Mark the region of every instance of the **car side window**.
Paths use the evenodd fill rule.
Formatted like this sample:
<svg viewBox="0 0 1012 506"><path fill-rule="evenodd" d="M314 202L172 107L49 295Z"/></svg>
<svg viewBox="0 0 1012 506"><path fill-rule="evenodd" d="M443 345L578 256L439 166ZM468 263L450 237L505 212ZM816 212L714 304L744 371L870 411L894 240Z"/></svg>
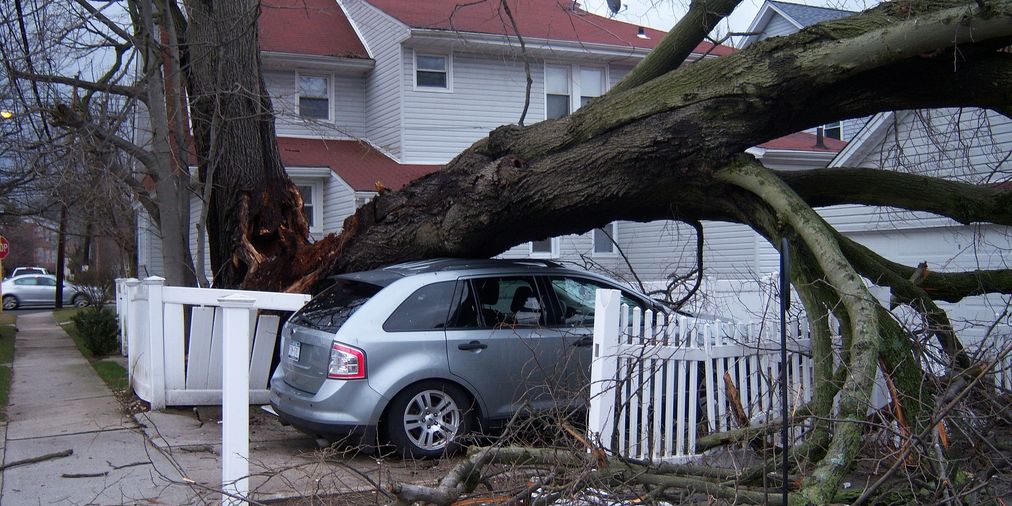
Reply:
<svg viewBox="0 0 1012 506"><path fill-rule="evenodd" d="M15 280L15 285L26 285L33 286L37 285L36 278L21 278Z"/></svg>
<svg viewBox="0 0 1012 506"><path fill-rule="evenodd" d="M455 328L495 328L519 326L527 327L544 325L546 317L545 305L533 277L506 277L479 278L464 280L461 295L455 308L451 320L451 326Z"/></svg>
<svg viewBox="0 0 1012 506"><path fill-rule="evenodd" d="M38 285L45 286L56 286L56 280L51 278L41 277L40 278L36 278L38 282Z"/></svg>
<svg viewBox="0 0 1012 506"><path fill-rule="evenodd" d="M434 283L421 287L404 300L383 324L383 329L388 332L437 330L445 327L456 282L452 281Z"/></svg>
<svg viewBox="0 0 1012 506"><path fill-rule="evenodd" d="M564 276L554 276L549 278L549 285L553 291L558 301L560 318L552 324L568 327L592 327L594 323L595 306L597 289L617 289L616 287L600 282L586 279ZM620 303L644 309L644 303L623 290Z"/></svg>

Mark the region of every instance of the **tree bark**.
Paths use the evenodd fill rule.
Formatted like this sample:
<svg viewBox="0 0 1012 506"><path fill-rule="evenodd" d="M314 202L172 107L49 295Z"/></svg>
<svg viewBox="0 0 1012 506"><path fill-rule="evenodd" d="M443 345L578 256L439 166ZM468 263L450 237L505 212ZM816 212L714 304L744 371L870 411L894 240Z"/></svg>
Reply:
<svg viewBox="0 0 1012 506"><path fill-rule="evenodd" d="M202 183L210 180L214 190L211 194L207 226L210 242L210 257L215 287L234 287L253 276L265 261L287 266L296 277L306 270L293 266L293 259L308 246L308 224L301 211L302 201L297 188L286 175L277 146L271 102L262 79L257 28L260 3L256 0L220 2L197 0L187 4L189 16L186 36L189 58L187 74L191 87L190 101L193 114L193 132Z"/></svg>

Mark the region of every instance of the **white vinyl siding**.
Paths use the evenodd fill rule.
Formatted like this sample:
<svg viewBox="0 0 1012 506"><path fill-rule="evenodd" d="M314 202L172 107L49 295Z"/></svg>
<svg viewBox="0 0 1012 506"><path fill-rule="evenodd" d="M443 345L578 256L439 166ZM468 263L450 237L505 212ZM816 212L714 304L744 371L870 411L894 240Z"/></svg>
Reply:
<svg viewBox="0 0 1012 506"><path fill-rule="evenodd" d="M331 90L330 113L330 120L318 120L301 118L299 114L298 72L294 71L269 70L264 72L264 80L271 97L276 119L275 123L278 136L289 136L335 138L358 138L366 135L366 94L365 77L356 75L327 74ZM317 74L306 74L312 76Z"/></svg>
<svg viewBox="0 0 1012 506"><path fill-rule="evenodd" d="M780 15L775 13L766 26L759 38L764 39L777 36L788 35L796 32L799 30L796 26Z"/></svg>
<svg viewBox="0 0 1012 506"><path fill-rule="evenodd" d="M452 93L434 93L413 89L414 75L413 48L404 48L402 81L405 85L403 112L404 140L403 163L445 163L494 129L504 124L518 122L523 107L526 78L522 61L457 52L452 55ZM541 97L543 92L542 65L531 63L534 82L531 93L532 98L526 123L530 124L540 120L544 114L542 101L536 97ZM425 50L419 49L420 53L429 53Z"/></svg>
<svg viewBox="0 0 1012 506"><path fill-rule="evenodd" d="M340 233L343 229L344 220L355 212L355 192L342 180L335 175L326 180L322 188L322 214L323 220L319 233L313 233L314 239L318 240L329 233Z"/></svg>
<svg viewBox="0 0 1012 506"><path fill-rule="evenodd" d="M366 111L366 138L376 146L397 158L402 158L402 105L401 100L405 82L401 78L404 66L402 59L401 42L409 36L409 30L402 24L361 0L344 0L342 4L350 20L355 26L369 48L376 63L365 79Z"/></svg>
<svg viewBox="0 0 1012 506"><path fill-rule="evenodd" d="M932 176L950 178L977 184L1008 179L1008 167L1012 145L1012 121L1000 114L980 109L967 108L927 110L897 113L878 139L876 145L860 160L849 161L847 165L873 168L888 167L897 170ZM843 205L823 209L819 212L834 226L843 232L903 229L957 225L954 221L933 214L859 205ZM992 174L996 169L1003 170L1005 174Z"/></svg>

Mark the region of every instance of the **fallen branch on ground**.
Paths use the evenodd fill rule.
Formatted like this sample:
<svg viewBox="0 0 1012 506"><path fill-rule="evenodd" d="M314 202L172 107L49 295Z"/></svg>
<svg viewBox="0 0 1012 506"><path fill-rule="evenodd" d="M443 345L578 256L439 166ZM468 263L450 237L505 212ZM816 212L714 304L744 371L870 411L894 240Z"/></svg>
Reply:
<svg viewBox="0 0 1012 506"><path fill-rule="evenodd" d="M69 449L63 451L46 454L39 456L21 460L11 462L0 466L0 470L4 470L10 468L18 466L36 463L59 458L67 457L73 454L73 449Z"/></svg>

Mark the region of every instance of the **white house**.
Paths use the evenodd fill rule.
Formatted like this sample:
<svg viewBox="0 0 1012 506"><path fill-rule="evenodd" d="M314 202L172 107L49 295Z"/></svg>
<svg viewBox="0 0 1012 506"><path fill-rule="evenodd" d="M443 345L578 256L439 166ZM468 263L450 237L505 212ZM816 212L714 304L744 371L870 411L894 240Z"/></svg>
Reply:
<svg viewBox="0 0 1012 506"><path fill-rule="evenodd" d="M524 57L529 61L533 81L526 123L568 114L618 82L664 36L662 32L590 14L567 0L527 0L510 4L528 52L522 55L511 23L497 2L370 0L264 0L260 25L265 78L276 110L278 139L285 168L302 188L314 238L340 230L344 219L375 194L377 184L394 189L439 167L499 125L518 122L524 104L526 79ZM998 173L1009 160L1009 120L986 112L883 113L863 127L864 119L826 125L821 142L815 131L796 133L749 149L768 167L783 170L815 169L832 165L942 171L981 182L984 171ZM961 227L939 218L857 206L843 206L822 210L822 214L845 234L886 252L888 257L911 264L925 259L934 270L1003 266L1002 251L1010 246L1006 227ZM691 227L668 221L648 223L618 222L585 234L553 238L520 245L502 253L504 257L540 257L579 262L629 278L634 270L642 281L659 282L695 266L695 234ZM746 226L708 221L705 225L704 273L723 279L751 279L776 270L778 253ZM759 33L747 42L794 31L815 22L839 18L851 13L768 0L749 29ZM141 226L140 259L141 273L159 273L161 261L153 232ZM999 299L970 302L969 320L996 311ZM733 49L702 44L692 57L720 57ZM955 124L954 137L941 143L935 129ZM970 127L987 123L989 135ZM931 162L910 164L920 157Z"/></svg>
<svg viewBox="0 0 1012 506"><path fill-rule="evenodd" d="M495 127L519 121L525 100L527 58L533 81L526 120L527 124L568 114L617 83L666 33L588 13L569 0L527 0L513 4L511 10L527 50L522 53L512 26L498 2L371 0L264 0L260 20L260 39L265 81L273 100L281 157L291 177L302 188L313 237L340 231L344 219L376 193L377 184L394 189L440 167ZM155 230L142 219L139 234L139 266L142 274L161 273L161 256ZM732 48L703 43L691 58L728 55ZM198 218L199 202L194 198L193 219Z"/></svg>

